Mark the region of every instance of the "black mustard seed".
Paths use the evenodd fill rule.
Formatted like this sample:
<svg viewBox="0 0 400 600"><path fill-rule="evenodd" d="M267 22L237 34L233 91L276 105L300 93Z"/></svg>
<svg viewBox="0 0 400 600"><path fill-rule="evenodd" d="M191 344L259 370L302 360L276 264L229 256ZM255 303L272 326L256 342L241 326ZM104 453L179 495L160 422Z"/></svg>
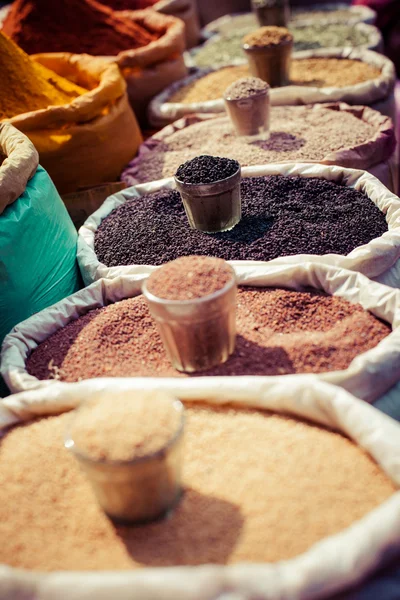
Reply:
<svg viewBox="0 0 400 600"><path fill-rule="evenodd" d="M171 190L164 190L128 201L114 210L104 219L95 235L95 251L99 260L107 266L139 264L159 265L183 256L192 255L216 256L228 260L270 260L278 257L304 253L321 255L335 253L343 255L381 235L388 230L385 216L366 195L351 188L322 179L294 177L270 176L266 177L244 178L241 183L242 219L231 231L213 234L207 234L190 228L178 192Z"/></svg>
<svg viewBox="0 0 400 600"><path fill-rule="evenodd" d="M206 155L202 155L187 161L179 167L176 173L177 178L184 183L193 184L210 184L227 178L235 174L240 167L239 162L233 159L217 157Z"/></svg>

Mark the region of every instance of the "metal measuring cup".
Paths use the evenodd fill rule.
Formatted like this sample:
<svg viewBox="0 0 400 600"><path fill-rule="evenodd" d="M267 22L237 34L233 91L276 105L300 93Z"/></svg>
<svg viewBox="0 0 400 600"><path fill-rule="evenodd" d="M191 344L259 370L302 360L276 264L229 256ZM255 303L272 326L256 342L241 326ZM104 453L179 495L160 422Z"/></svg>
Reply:
<svg viewBox="0 0 400 600"><path fill-rule="evenodd" d="M246 97L238 98L234 98L229 95L230 86L224 95L224 100L226 109L234 129L237 135L244 138L245 141L254 141L258 139L266 140L269 136L270 120L270 102L269 87L266 83L265 89L257 91Z"/></svg>

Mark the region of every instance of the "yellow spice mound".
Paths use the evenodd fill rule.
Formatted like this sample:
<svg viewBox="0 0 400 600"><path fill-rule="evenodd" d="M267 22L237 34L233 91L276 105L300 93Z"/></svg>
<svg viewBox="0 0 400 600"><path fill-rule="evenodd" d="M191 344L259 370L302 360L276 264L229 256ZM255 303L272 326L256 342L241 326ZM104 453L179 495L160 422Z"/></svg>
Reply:
<svg viewBox="0 0 400 600"><path fill-rule="evenodd" d="M51 105L61 105L70 103L73 99L87 92L87 90L71 82L33 60L12 41L0 31L0 119L9 118L27 112L46 108Z"/></svg>

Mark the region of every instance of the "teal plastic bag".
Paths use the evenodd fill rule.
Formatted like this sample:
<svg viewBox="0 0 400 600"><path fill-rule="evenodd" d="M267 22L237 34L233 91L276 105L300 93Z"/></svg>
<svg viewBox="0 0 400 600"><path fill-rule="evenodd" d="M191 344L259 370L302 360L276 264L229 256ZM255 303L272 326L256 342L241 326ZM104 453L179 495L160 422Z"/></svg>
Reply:
<svg viewBox="0 0 400 600"><path fill-rule="evenodd" d="M77 232L53 183L46 171L39 166L35 174L27 183L24 193L14 202L8 206L0 216L0 344L13 327L33 314L47 307L78 290L82 285L76 258Z"/></svg>

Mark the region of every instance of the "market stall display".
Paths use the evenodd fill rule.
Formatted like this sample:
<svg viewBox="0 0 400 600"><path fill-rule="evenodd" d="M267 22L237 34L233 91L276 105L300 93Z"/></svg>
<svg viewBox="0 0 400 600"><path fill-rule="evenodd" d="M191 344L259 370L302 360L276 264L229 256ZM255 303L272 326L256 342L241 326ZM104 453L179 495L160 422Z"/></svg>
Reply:
<svg viewBox="0 0 400 600"><path fill-rule="evenodd" d="M182 390L195 386L200 398L209 398L217 387L222 395L234 399L241 395L242 386L251 387L256 394L258 384L279 379L303 378L309 372L315 377L341 386L369 402L378 399L397 382L400 357L399 344L399 292L368 280L360 274L316 262L293 260L291 264L255 265L244 263L235 268L240 288L238 304L236 351L228 361L204 374L200 371L195 378L181 375L169 363L143 297L139 295L145 280L145 274L101 280L21 324L8 336L3 344L1 374L13 392L30 389L57 386L60 380L71 381L109 376L135 378L146 387L150 382L161 387L172 385L174 380L182 380ZM365 328L365 338L352 332ZM299 311L305 314L297 327ZM276 319L278 310L283 319Z"/></svg>
<svg viewBox="0 0 400 600"><path fill-rule="evenodd" d="M271 105L299 105L333 102L345 102L351 105L369 106L395 120L396 115L394 93L396 79L394 66L390 59L371 51L347 50L340 51L326 50L293 53L291 65L291 85L271 89L270 96ZM153 99L149 107L149 121L156 127L170 123L189 114L198 113L221 113L225 111L223 96L226 87L239 79L251 75L247 65L231 65L220 69L199 70L188 77L170 86Z"/></svg>
<svg viewBox="0 0 400 600"><path fill-rule="evenodd" d="M378 178L385 186L394 191L396 173L395 158L395 127L390 119L367 107L351 107L343 103L302 106L271 107L269 117L269 137L265 138L260 134L257 139L239 137L235 134L234 125L227 116L190 115L166 127L144 142L139 148L138 154L122 173L122 180L129 186L145 183L173 176L180 164L200 154L211 154L236 159L244 166L284 161L311 161L367 170ZM258 112L250 109L251 123L255 121ZM264 97L259 96L257 102L265 102Z"/></svg>
<svg viewBox="0 0 400 600"><path fill-rule="evenodd" d="M66 52L77 54L87 53L98 56L107 56L107 60L118 65L126 80L129 99L137 117L141 122L145 122L145 111L150 99L171 83L180 79L186 75L187 71L182 54L185 48L184 23L178 18L149 9L119 12L100 4L95 0L63 0L49 7L47 0L18 0L13 5L3 25L3 31L29 53L34 54ZM70 25L69 30L64 29L67 21Z"/></svg>
<svg viewBox="0 0 400 600"><path fill-rule="evenodd" d="M400 249L398 224L400 204L398 197L391 193L373 176L363 171L315 164L288 163L254 167L243 167L242 172L242 221L231 231L211 235L190 229L179 195L174 189L174 180L168 179L133 187L112 196L92 215L81 229L78 242L78 258L84 281L88 284L102 277L117 277L123 274L143 273L155 266L178 257L190 254L207 254L235 261L261 261L272 260L271 264L287 264L300 259L306 260L311 256L319 262L356 270L390 285L399 286L398 263ZM322 206L320 199L321 192L326 200Z"/></svg>

